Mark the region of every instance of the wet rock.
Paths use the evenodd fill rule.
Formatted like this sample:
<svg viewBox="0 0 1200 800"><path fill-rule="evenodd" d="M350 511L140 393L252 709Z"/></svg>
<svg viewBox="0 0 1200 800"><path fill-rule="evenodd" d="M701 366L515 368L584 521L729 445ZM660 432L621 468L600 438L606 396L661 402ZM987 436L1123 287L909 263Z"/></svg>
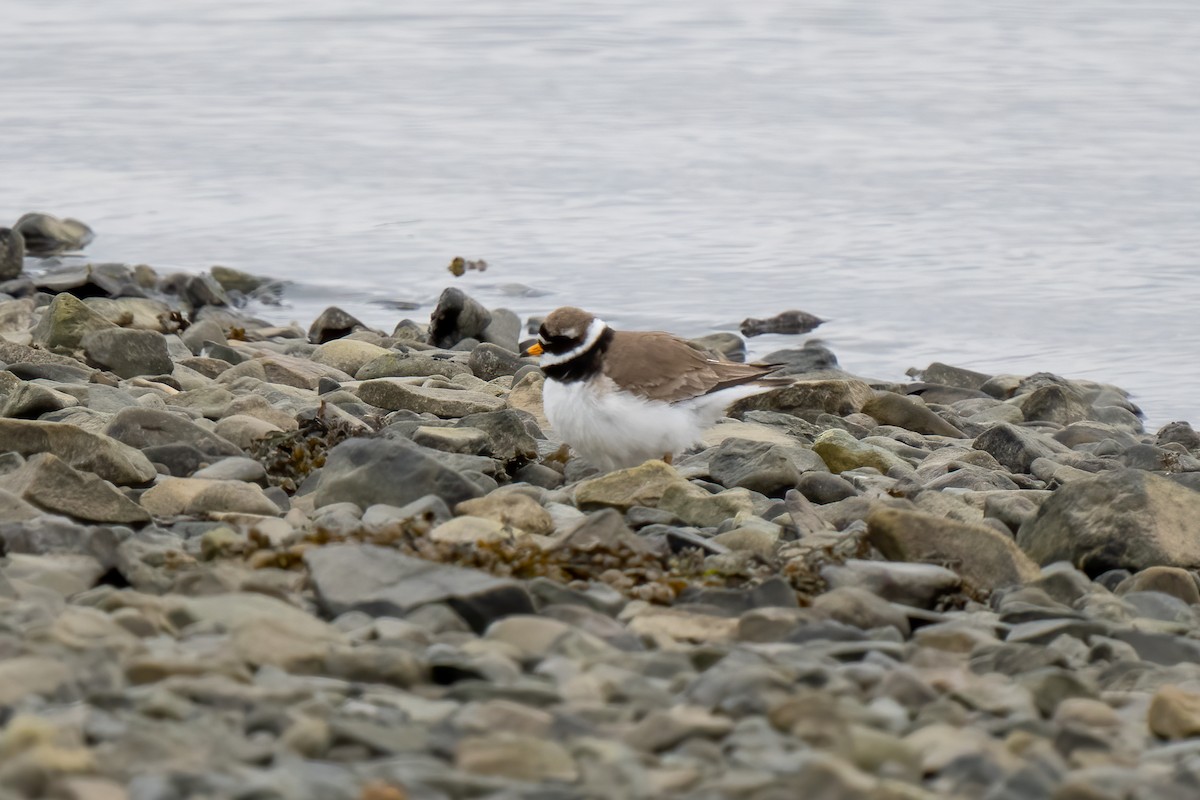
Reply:
<svg viewBox="0 0 1200 800"><path fill-rule="evenodd" d="M1174 685L1167 685L1159 689L1152 698L1147 716L1147 723L1151 733L1166 740L1180 740L1200 736L1200 694Z"/></svg>
<svg viewBox="0 0 1200 800"><path fill-rule="evenodd" d="M549 535L554 532L554 521L550 514L532 498L524 494L512 493L501 494L493 493L487 496L463 501L455 505L455 513L459 515L471 515L497 521L502 524L533 534Z"/></svg>
<svg viewBox="0 0 1200 800"><path fill-rule="evenodd" d="M1200 514L1200 494L1154 474L1136 470L1116 470L1065 485L1044 502L1036 518L1022 525L1017 535L1017 542L1036 561L1043 564L1061 560L1069 561L1089 575L1098 575L1106 570L1122 568L1136 571L1155 566L1190 568L1200 567L1200 542L1194 535L1194 522Z"/></svg>
<svg viewBox="0 0 1200 800"><path fill-rule="evenodd" d="M924 405L892 392L878 392L875 396L862 405L862 412L871 416L884 425L891 425L924 434L937 435L959 438L966 438L966 434L948 422Z"/></svg>
<svg viewBox="0 0 1200 800"><path fill-rule="evenodd" d="M1067 448L1048 436L1041 435L1029 429L1020 427L1007 423L1000 423L976 437L973 445L975 449L987 452L1006 468L1015 473L1029 473L1032 463L1039 458L1053 458L1058 454L1069 452Z"/></svg>
<svg viewBox="0 0 1200 800"><path fill-rule="evenodd" d="M520 583L481 572L432 562L406 556L392 549L368 545L333 545L307 550L304 558L319 601L327 613L334 616L357 610L376 616L403 616L411 610L433 603L447 603L479 633L494 621L513 614L533 614L532 600Z"/></svg>
<svg viewBox="0 0 1200 800"><path fill-rule="evenodd" d="M346 336L358 329L366 327L362 322L342 309L335 306L331 306L322 311L309 328L308 337L309 342L320 345Z"/></svg>
<svg viewBox="0 0 1200 800"><path fill-rule="evenodd" d="M166 340L162 334L154 331L119 328L94 331L85 335L80 342L88 359L95 364L123 378L130 378L142 375L155 375L170 374L175 367L168 352Z"/></svg>
<svg viewBox="0 0 1200 800"><path fill-rule="evenodd" d="M25 253L25 242L21 231L0 226L0 282L15 279L22 273Z"/></svg>
<svg viewBox="0 0 1200 800"><path fill-rule="evenodd" d="M729 438L721 444L708 463L712 479L729 488L742 487L770 496L778 496L797 485L803 473L810 471L827 472L826 464L813 451L797 447L786 447L765 442L755 442L743 439Z"/></svg>
<svg viewBox="0 0 1200 800"><path fill-rule="evenodd" d="M820 326L825 321L807 312L796 310L789 310L766 319L746 318L740 325L741 332L744 336L753 337L770 333L795 335L809 332Z"/></svg>
<svg viewBox="0 0 1200 800"><path fill-rule="evenodd" d="M320 507L341 502L351 502L363 509L379 503L401 507L430 494L439 496L448 503L453 504L481 495L480 488L458 472L445 466L418 445L398 440L349 439L330 450L315 493L315 506Z"/></svg>
<svg viewBox="0 0 1200 800"><path fill-rule="evenodd" d="M210 513L231 512L271 516L280 515L280 509L266 496L258 485L232 480L219 480L171 477L162 479L152 488L143 494L140 503L145 510L158 517L169 517L179 515L202 515Z"/></svg>
<svg viewBox="0 0 1200 800"><path fill-rule="evenodd" d="M821 457L831 472L839 473L863 467L870 467L884 474L894 469L905 471L912 469L908 462L888 450L856 439L850 433L838 428L832 428L819 435L813 444L813 451Z"/></svg>
<svg viewBox="0 0 1200 800"><path fill-rule="evenodd" d="M68 251L80 250L94 239L94 232L85 224L72 218L61 219L49 214L37 212L30 212L20 217L12 229L23 235L26 253L33 256L44 257Z"/></svg>
<svg viewBox="0 0 1200 800"><path fill-rule="evenodd" d="M149 515L109 483L92 474L75 470L51 453L39 453L34 455L19 469L0 476L0 487L45 510L92 522L135 523L149 521Z"/></svg>
<svg viewBox="0 0 1200 800"><path fill-rule="evenodd" d="M889 560L941 564L951 567L971 586L979 590L988 591L1010 585L1023 583L1037 578L1040 572L1037 565L1007 536L987 526L962 523L921 512L877 506L868 517L868 539Z"/></svg>
<svg viewBox="0 0 1200 800"><path fill-rule="evenodd" d="M490 323L492 318L491 312L457 288L449 287L443 291L431 316L429 337L431 343L438 347L448 349L466 338L479 338Z"/></svg>
<svg viewBox="0 0 1200 800"><path fill-rule="evenodd" d="M42 318L31 332L32 342L50 350L70 352L79 349L86 334L107 330L116 330L117 327L74 296L66 293L56 295L44 312Z"/></svg>
<svg viewBox="0 0 1200 800"><path fill-rule="evenodd" d="M12 420L0 419L0 440L6 450L26 456L46 452L52 453L75 469L94 473L104 479L119 485L141 484L153 479L156 473L150 462L143 454L113 438L88 432L70 424L28 420Z"/></svg>
<svg viewBox="0 0 1200 800"><path fill-rule="evenodd" d="M505 406L504 399L474 391L430 388L405 384L396 379L385 378L364 382L359 386L358 395L365 403L392 411L409 410L418 413L431 413L442 418L459 417L501 409Z"/></svg>
<svg viewBox="0 0 1200 800"><path fill-rule="evenodd" d="M871 561L856 559L849 559L839 565L829 565L821 569L820 574L831 588L856 587L864 589L886 600L920 608L932 608L941 597L959 590L963 581L954 571L935 564Z"/></svg>
<svg viewBox="0 0 1200 800"><path fill-rule="evenodd" d="M811 415L823 412L833 414L846 415L861 411L863 405L874 397L874 391L867 383L854 379L835 380L802 381L737 401L730 408L730 415L739 418L747 411L758 410L775 411L800 416Z"/></svg>
<svg viewBox="0 0 1200 800"><path fill-rule="evenodd" d="M242 450L236 445L174 413L150 408L132 407L123 409L116 414L106 427L105 434L113 439L138 449L173 444L189 444L210 456L243 456Z"/></svg>
<svg viewBox="0 0 1200 800"><path fill-rule="evenodd" d="M931 383L968 389L979 390L992 376L962 368L952 366L939 362L933 362L922 371L909 370L909 374L918 377L922 380Z"/></svg>

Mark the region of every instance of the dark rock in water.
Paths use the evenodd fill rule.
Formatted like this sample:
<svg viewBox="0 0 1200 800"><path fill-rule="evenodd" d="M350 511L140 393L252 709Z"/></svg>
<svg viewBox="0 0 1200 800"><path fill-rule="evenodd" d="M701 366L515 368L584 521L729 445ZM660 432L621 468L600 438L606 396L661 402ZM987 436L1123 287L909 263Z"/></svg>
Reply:
<svg viewBox="0 0 1200 800"><path fill-rule="evenodd" d="M365 509L378 503L401 506L431 494L439 496L452 506L464 500L479 496L483 493L479 487L457 471L446 466L436 457L417 445L402 439L386 440L355 439L345 441L330 450L316 490L315 507L341 502L352 502Z"/></svg>
<svg viewBox="0 0 1200 800"><path fill-rule="evenodd" d="M825 321L807 312L797 310L788 310L768 319L758 319L750 318L743 320L740 326L741 333L748 337L752 337L768 333L785 334L800 334L809 332L820 326Z"/></svg>
<svg viewBox="0 0 1200 800"><path fill-rule="evenodd" d="M81 342L88 359L103 368L111 371L122 378L130 378L138 376L170 374L175 367L168 352L166 338L158 331L117 328L95 331L84 336Z"/></svg>
<svg viewBox="0 0 1200 800"><path fill-rule="evenodd" d="M762 359L763 363L784 365L773 374L777 376L790 376L839 368L835 354L821 343L809 341L803 347L780 350L770 353Z"/></svg>
<svg viewBox="0 0 1200 800"><path fill-rule="evenodd" d="M94 233L86 224L71 218L60 219L49 214L33 212L23 215L17 222L13 229L22 233L25 243L25 250L29 255L43 257L63 252L82 249L94 239Z"/></svg>
<svg viewBox="0 0 1200 800"><path fill-rule="evenodd" d="M1028 473L1034 460L1041 458L1051 458L1056 454L1070 452L1068 448L1048 436L1044 436L1026 428L1016 426L1009 423L1001 423L991 428L976 438L973 445L974 449L987 452L1006 468L1015 473Z"/></svg>
<svg viewBox="0 0 1200 800"><path fill-rule="evenodd" d="M1176 421L1167 424L1160 428L1156 436L1156 444L1160 446L1172 443L1177 443L1189 450L1200 449L1200 436L1187 421Z"/></svg>
<svg viewBox="0 0 1200 800"><path fill-rule="evenodd" d="M966 369L952 366L939 362L933 362L923 370L909 369L907 374L913 377L917 377L928 383L978 391L990 380L992 376Z"/></svg>
<svg viewBox="0 0 1200 800"><path fill-rule="evenodd" d="M362 322L347 312L335 306L331 306L325 309L312 324L308 332L309 343L320 344L344 337L358 329L366 327Z"/></svg>
<svg viewBox="0 0 1200 800"><path fill-rule="evenodd" d="M170 475L174 477L188 477L201 468L202 464L209 462L212 458L193 445L184 443L171 443L142 448L142 453L153 463L161 464L167 468Z"/></svg>
<svg viewBox="0 0 1200 800"><path fill-rule="evenodd" d="M739 335L729 332L719 332L695 338L689 340L689 344L696 348L709 352L735 362L744 362L747 354L746 343Z"/></svg>
<svg viewBox="0 0 1200 800"><path fill-rule="evenodd" d="M534 614L533 602L523 585L513 580L496 577L480 571L446 565L404 555L391 548L348 544L312 548L304 556L319 602L328 615L337 616L354 610L377 616L402 617L414 609L433 603L447 603L477 632L483 632L493 620L516 614Z"/></svg>
<svg viewBox="0 0 1200 800"><path fill-rule="evenodd" d="M457 288L451 287L443 290L436 307L431 316L429 336L430 342L436 346L448 349L464 339L471 338L479 338L492 320L491 312Z"/></svg>
<svg viewBox="0 0 1200 800"><path fill-rule="evenodd" d="M479 341L496 345L516 354L519 350L518 342L521 332L521 322L520 317L510 310L505 308L491 309L491 320L479 335Z"/></svg>
<svg viewBox="0 0 1200 800"><path fill-rule="evenodd" d="M209 273L190 276L183 285L180 292L182 299L193 308L199 308L207 306L227 306L232 305L229 296L218 282Z"/></svg>
<svg viewBox="0 0 1200 800"><path fill-rule="evenodd" d="M212 276L222 288L228 291L237 291L245 295L249 295L270 281L232 268L221 266L213 266L210 271Z"/></svg>
<svg viewBox="0 0 1200 800"><path fill-rule="evenodd" d="M7 281L18 277L23 269L23 261L25 253L25 245L24 238L20 231L0 226L0 281Z"/></svg>
<svg viewBox="0 0 1200 800"><path fill-rule="evenodd" d="M1169 566L1191 569L1200 567L1200 539L1195 534L1195 521L1200 518L1200 494L1163 477L1139 470L1116 470L1069 483L1054 492L1042 505L1036 517L1022 525L1017 534L1017 542L1035 560L1043 564L1064 560L1069 561L1090 576L1121 568L1137 571L1154 566Z"/></svg>
<svg viewBox="0 0 1200 800"><path fill-rule="evenodd" d="M523 366L537 363L533 359L521 358L516 352L496 344L484 342L473 349L467 363L472 373L477 377L483 380L489 381L501 376L512 375Z"/></svg>
<svg viewBox="0 0 1200 800"><path fill-rule="evenodd" d="M195 424L183 417L167 411L152 408L130 407L122 410L116 414L105 429L106 435L123 443L139 449L156 446L182 443L191 444L206 454L219 456L242 455L241 449L222 437Z"/></svg>

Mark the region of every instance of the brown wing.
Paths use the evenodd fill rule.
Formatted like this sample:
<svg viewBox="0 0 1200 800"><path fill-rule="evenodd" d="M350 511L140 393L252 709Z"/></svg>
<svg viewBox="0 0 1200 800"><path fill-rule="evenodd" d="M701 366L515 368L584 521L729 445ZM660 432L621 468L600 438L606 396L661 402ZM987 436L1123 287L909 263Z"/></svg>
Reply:
<svg viewBox="0 0 1200 800"><path fill-rule="evenodd" d="M649 399L673 403L704 395L722 389L754 381L775 371L778 367L771 365L755 365L711 360L682 339L667 333L657 332L623 332L617 331L603 361L603 373L621 387Z"/></svg>

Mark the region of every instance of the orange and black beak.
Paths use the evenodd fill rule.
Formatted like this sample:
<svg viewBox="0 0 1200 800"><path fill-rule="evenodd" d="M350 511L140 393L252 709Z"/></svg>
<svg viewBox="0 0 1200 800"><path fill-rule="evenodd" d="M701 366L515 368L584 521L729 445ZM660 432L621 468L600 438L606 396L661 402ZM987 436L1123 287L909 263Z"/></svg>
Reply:
<svg viewBox="0 0 1200 800"><path fill-rule="evenodd" d="M545 351L539 342L535 342L524 350L521 354L522 357L531 356L539 356Z"/></svg>

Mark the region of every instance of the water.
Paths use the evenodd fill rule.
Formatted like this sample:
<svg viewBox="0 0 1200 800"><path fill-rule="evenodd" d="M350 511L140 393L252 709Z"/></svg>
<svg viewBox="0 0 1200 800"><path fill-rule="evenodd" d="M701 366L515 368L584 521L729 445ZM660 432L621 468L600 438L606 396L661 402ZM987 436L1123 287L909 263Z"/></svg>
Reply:
<svg viewBox="0 0 1200 800"><path fill-rule="evenodd" d="M1119 384L1132 391L1153 425L1177 418L1200 420L1196 268L1200 242L1200 18L1192 1L1132 4L1091 0L965 4L950 0L788 0L562 3L551 0L434 0L93 2L46 0L5 9L0 52L0 221L33 209L81 218L98 231L88 257L191 270L221 264L297 282L286 307L266 313L306 324L334 301L372 324L389 328L400 316L371 299L430 301L453 279L444 267L454 255L488 259L490 269L455 281L485 303L536 314L565 303L587 306L616 324L698 334L794 307L832 320L818 331L849 371L899 380L906 368L939 360L988 372L1049 371ZM750 343L757 355L798 340L764 336ZM508 284L535 286L543 297L512 296Z"/></svg>

